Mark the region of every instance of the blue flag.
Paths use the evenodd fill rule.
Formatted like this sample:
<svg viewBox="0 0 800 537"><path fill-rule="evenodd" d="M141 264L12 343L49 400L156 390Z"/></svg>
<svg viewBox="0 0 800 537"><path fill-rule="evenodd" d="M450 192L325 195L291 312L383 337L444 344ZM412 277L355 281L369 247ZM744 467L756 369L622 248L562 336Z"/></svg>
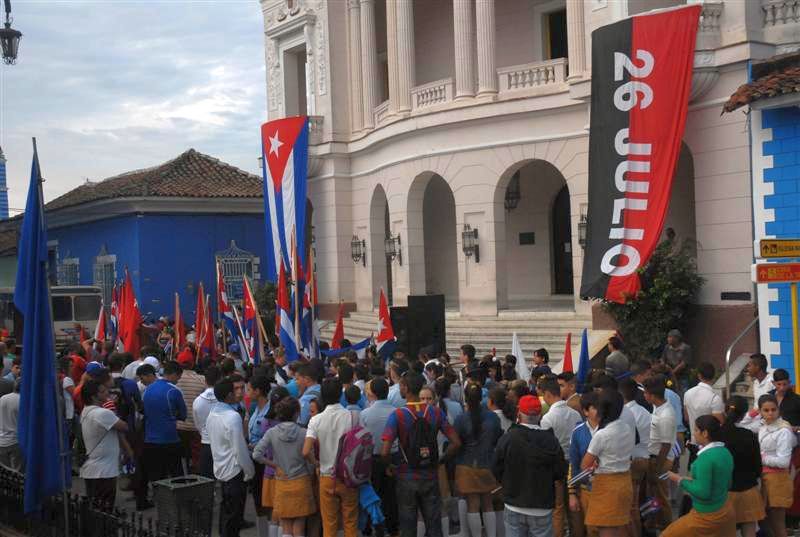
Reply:
<svg viewBox="0 0 800 537"><path fill-rule="evenodd" d="M581 344L577 377L577 388L579 393L583 393L588 390L588 386L586 386L586 382L591 367L590 362L588 346L587 329L584 329L582 333Z"/></svg>
<svg viewBox="0 0 800 537"><path fill-rule="evenodd" d="M61 464L62 443L59 439L59 415L56 383L54 337L49 298L47 267L48 251L38 156L34 145L34 151L30 182L18 252L18 263L14 302L23 317L21 396L18 423L18 439L26 464L24 495L24 512L29 513L40 509L45 498L62 492L67 485L66 464Z"/></svg>

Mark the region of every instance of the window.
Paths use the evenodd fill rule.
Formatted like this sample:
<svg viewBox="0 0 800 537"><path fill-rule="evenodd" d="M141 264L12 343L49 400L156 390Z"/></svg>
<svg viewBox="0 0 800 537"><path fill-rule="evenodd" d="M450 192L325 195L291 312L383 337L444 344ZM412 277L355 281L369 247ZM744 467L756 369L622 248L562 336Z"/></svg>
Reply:
<svg viewBox="0 0 800 537"><path fill-rule="evenodd" d="M101 300L99 296L76 296L74 299L75 321L93 321L98 319L101 304Z"/></svg>
<svg viewBox="0 0 800 537"><path fill-rule="evenodd" d="M112 294L116 279L116 256L108 253L104 244L95 260L93 268L93 284L101 288L104 303L110 305L111 303Z"/></svg>
<svg viewBox="0 0 800 537"><path fill-rule="evenodd" d="M545 49L546 59L566 58L568 55L567 32L567 24L566 9L562 9L545 14L544 26L545 28Z"/></svg>
<svg viewBox="0 0 800 537"><path fill-rule="evenodd" d="M304 115L308 113L307 99L307 84L306 77L307 61L305 44L293 50L284 51L283 59L285 112L286 116L300 115Z"/></svg>
<svg viewBox="0 0 800 537"><path fill-rule="evenodd" d="M73 321L72 308L72 296L52 296L53 321L56 322Z"/></svg>
<svg viewBox="0 0 800 537"><path fill-rule="evenodd" d="M235 241L231 241L230 246L227 250L216 253L216 258L220 265L224 282L226 287L226 293L230 303L237 306L241 306L244 295L244 277L253 278L256 261L255 256L250 252L238 248Z"/></svg>
<svg viewBox="0 0 800 537"><path fill-rule="evenodd" d="M63 259L63 262L58 265L58 285L65 286L72 286L79 285L79 258L68 258Z"/></svg>

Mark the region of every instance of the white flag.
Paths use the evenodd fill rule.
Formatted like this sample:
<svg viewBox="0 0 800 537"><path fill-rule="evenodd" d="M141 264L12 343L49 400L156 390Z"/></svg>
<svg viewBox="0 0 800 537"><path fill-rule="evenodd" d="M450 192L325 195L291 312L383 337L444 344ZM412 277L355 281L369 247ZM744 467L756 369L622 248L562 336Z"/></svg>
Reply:
<svg viewBox="0 0 800 537"><path fill-rule="evenodd" d="M516 365L516 371L518 378L527 382L530 380L530 372L516 332L514 332L512 338L511 354L515 356L517 360Z"/></svg>

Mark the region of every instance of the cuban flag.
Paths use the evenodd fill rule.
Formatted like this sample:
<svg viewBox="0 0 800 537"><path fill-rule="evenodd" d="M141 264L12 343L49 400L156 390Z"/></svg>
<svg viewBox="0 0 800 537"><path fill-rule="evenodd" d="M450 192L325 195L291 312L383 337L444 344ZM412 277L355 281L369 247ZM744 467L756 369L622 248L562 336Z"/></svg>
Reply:
<svg viewBox="0 0 800 537"><path fill-rule="evenodd" d="M261 337L258 324L258 313L254 297L247 278L245 278L244 283L243 317L242 324L242 329L247 360L255 365L259 364L261 360L260 352L261 348Z"/></svg>
<svg viewBox="0 0 800 537"><path fill-rule="evenodd" d="M225 327L230 334L232 338L237 339L237 327L233 312L228 300L225 284L220 265L217 261L218 310L224 322ZM227 339L227 335L223 337Z"/></svg>
<svg viewBox="0 0 800 537"><path fill-rule="evenodd" d="M291 248L293 237L296 237L296 248L300 255L300 265L306 266L305 222L306 209L308 143L308 118L304 116L296 116L264 123L261 128L262 150L262 165L265 212L266 242L266 278L273 282L278 282L280 265L291 267Z"/></svg>
<svg viewBox="0 0 800 537"><path fill-rule="evenodd" d="M277 306L277 314L279 318L279 327L277 328L280 341L285 350L286 359L290 362L299 359L297 342L295 338L295 330L291 315L290 305L287 280L284 267L281 263L279 270L279 274Z"/></svg>
<svg viewBox="0 0 800 537"><path fill-rule="evenodd" d="M396 348L396 341L391 322L390 313L387 300L383 289L380 289L378 331L376 339L376 344L379 355L385 360L389 358Z"/></svg>
<svg viewBox="0 0 800 537"><path fill-rule="evenodd" d="M95 341L94 346L95 350L100 351L102 350L102 342L104 342L106 338L106 322L105 307L102 301L101 302L98 321L96 325L93 337L94 337Z"/></svg>

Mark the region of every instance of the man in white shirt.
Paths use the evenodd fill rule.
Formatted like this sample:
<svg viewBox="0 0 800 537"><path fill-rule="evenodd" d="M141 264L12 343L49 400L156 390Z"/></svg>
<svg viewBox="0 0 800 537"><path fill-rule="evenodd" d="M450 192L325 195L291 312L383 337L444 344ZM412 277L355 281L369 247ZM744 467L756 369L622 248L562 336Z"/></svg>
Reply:
<svg viewBox="0 0 800 537"><path fill-rule="evenodd" d="M760 353L752 354L745 369L752 382L753 398L753 407L743 419L739 422L738 426L750 429L754 432L757 432L761 424L758 402L759 398L774 389L773 379L773 375L767 372L768 362L765 356Z"/></svg>
<svg viewBox="0 0 800 537"><path fill-rule="evenodd" d="M549 410L541 419L540 425L541 429L552 429L562 449L562 453L566 459L570 446L571 434L574 429L582 420L581 414L568 406L567 402L562 399L560 386L557 379L545 379L541 385L541 390L544 401L549 405ZM555 482L555 506L553 514L553 536L558 537L564 536L565 531L565 515L566 499L564 479Z"/></svg>
<svg viewBox="0 0 800 537"><path fill-rule="evenodd" d="M109 409L103 408L103 404L108 400L108 388L102 383L91 379L84 382L81 392L84 407L80 417L82 433L87 455L86 460L80 470L80 476L85 482L87 496L100 504L104 510L110 511L114 506L116 497L117 479L119 474L120 446L124 446L128 457L133 458L133 452L121 434L127 432L129 426Z"/></svg>
<svg viewBox="0 0 800 537"><path fill-rule="evenodd" d="M18 441L18 421L20 402L20 382L16 382L12 393L7 394L0 397L0 465L4 466L21 473L24 473L24 461Z"/></svg>
<svg viewBox="0 0 800 537"><path fill-rule="evenodd" d="M253 478L255 471L253 462L244 437L242 419L234 406L239 401L233 381L227 378L215 383L214 393L218 402L212 407L205 424L212 452L214 477L221 482L222 502L220 510L219 531L220 537L238 537L242 525L247 494L246 482Z"/></svg>
<svg viewBox="0 0 800 537"><path fill-rule="evenodd" d="M216 366L212 365L206 368L204 377L207 388L192 402L192 413L195 425L200 435L201 443L198 468L199 475L213 479L214 478L213 467L213 459L211 451L211 447L206 425L208 417L217 400L214 394L214 386L220 378L220 369Z"/></svg>
<svg viewBox="0 0 800 537"><path fill-rule="evenodd" d="M684 412L688 425L691 431L691 443L696 447L693 449L695 458L698 444L695 434L695 429L694 424L696 419L701 416L710 414L717 418L721 423L724 419L724 404L722 398L716 393L711 385L715 374L715 368L711 363L703 362L697 366L699 384L685 392L683 404L684 406Z"/></svg>
<svg viewBox="0 0 800 537"><path fill-rule="evenodd" d="M339 402L342 390L341 381L337 378L329 378L322 382L321 395L325 410L310 419L303 449L304 456L314 464L314 447L316 443L319 447L320 501L320 510L324 537L336 536L341 517L345 537L358 537L358 489L348 487L340 480L334 478L334 469L340 438L348 431L358 424L358 418L342 407Z"/></svg>
<svg viewBox="0 0 800 537"><path fill-rule="evenodd" d="M625 404L624 408L630 411L634 417L637 444L635 443L631 459L631 476L633 487L633 502L631 510L631 516L633 527L633 532L635 536L641 535L641 521L639 509L639 502L640 490L648 471L649 465L649 445L651 421L651 414L642 406L636 400L639 390L638 385L633 378L629 377L619 382L619 390L623 397Z"/></svg>
<svg viewBox="0 0 800 537"><path fill-rule="evenodd" d="M677 424L676 417L672 408L665 398L666 383L663 375L657 375L645 380L645 396L647 400L654 408L651 418L650 434L648 450L650 458L647 480L650 491L660 503L661 509L656 516L654 528L663 529L672 522L672 515L668 493L668 481L658 478L672 468L672 462L675 456L673 448L676 442L677 430Z"/></svg>

